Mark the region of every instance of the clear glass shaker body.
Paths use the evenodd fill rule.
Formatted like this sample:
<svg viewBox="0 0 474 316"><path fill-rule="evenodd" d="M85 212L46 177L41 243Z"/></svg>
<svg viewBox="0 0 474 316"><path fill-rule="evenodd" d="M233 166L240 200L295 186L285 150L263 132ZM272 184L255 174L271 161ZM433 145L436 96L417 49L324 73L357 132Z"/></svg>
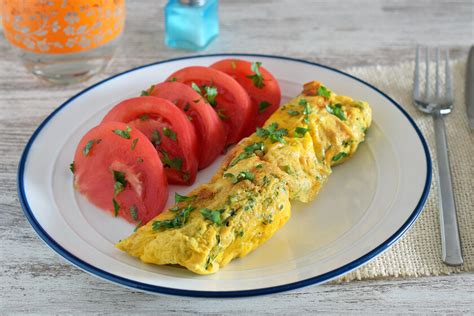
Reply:
<svg viewBox="0 0 474 316"><path fill-rule="evenodd" d="M218 4L218 0L170 0L165 8L165 44L170 47L191 50L200 50L206 48L219 33Z"/></svg>
<svg viewBox="0 0 474 316"><path fill-rule="evenodd" d="M3 23L5 36L13 46L19 57L27 69L37 76L50 82L61 84L68 84L82 81L87 79L103 70L112 58L123 31L125 16L125 0L28 0L22 1L4 0L2 11Z"/></svg>

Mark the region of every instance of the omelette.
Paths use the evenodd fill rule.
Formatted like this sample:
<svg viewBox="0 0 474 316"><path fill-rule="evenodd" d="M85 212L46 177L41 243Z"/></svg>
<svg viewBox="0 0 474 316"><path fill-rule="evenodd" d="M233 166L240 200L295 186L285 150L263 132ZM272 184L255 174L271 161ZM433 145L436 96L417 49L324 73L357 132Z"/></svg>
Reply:
<svg viewBox="0 0 474 316"><path fill-rule="evenodd" d="M332 167L349 159L364 140L367 129L371 123L371 109L366 102L357 101L345 96L339 96L317 81L313 81L304 85L302 93L279 108L266 122L264 126L248 137L239 142L229 153L217 172L209 183L201 185L186 196L177 195L175 205L162 213L115 246L144 262L161 265L170 264L180 265L197 274L209 274L217 272L234 258L244 257L271 237L289 220L291 213L290 200L305 202L313 200L331 173Z"/></svg>

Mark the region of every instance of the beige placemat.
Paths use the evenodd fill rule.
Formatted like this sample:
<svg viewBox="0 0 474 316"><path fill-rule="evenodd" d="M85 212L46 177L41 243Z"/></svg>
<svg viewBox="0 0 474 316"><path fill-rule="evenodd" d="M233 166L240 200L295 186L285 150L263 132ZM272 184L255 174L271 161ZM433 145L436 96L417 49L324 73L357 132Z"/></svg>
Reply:
<svg viewBox="0 0 474 316"><path fill-rule="evenodd" d="M385 92L403 106L417 123L428 143L433 161L433 179L430 194L422 213L410 230L390 249L366 265L344 276L336 281L345 281L393 277L411 277L448 274L457 272L474 270L474 132L469 131L464 100L465 77L466 61L458 61L453 63L453 76L455 88L455 103L453 111L445 120L449 147L454 189L461 235L461 240L464 259L464 265L460 267L451 267L443 264L440 258L441 249L438 212L438 190L437 167L432 118L416 110L412 104L411 97L414 63L407 63L396 66L381 66L362 68L350 68L348 72L372 84Z"/></svg>

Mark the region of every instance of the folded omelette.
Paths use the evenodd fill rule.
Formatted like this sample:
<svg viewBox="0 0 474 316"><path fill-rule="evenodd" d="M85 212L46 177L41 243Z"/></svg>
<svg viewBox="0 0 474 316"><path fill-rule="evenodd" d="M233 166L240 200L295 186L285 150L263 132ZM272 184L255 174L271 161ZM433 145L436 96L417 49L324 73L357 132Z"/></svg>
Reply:
<svg viewBox="0 0 474 316"><path fill-rule="evenodd" d="M352 156L360 143L364 141L366 132L371 123L371 110L368 104L343 96L339 96L317 81L313 81L304 85L303 92L298 96L279 108L255 133L244 139L229 152L223 164L209 183L201 185L186 196L178 196L176 204L156 217L127 238L118 243L116 247L145 262L162 265L169 264L180 265L198 274L209 274L217 272L234 258L243 257L266 241L289 220L291 212L290 199L305 202L313 200L330 175L332 166L343 162Z"/></svg>

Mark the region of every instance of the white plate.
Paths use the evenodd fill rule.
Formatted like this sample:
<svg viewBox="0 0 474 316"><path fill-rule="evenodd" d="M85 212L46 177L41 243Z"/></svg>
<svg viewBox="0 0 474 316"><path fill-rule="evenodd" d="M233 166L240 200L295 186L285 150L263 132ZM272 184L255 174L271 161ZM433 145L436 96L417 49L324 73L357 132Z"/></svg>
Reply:
<svg viewBox="0 0 474 316"><path fill-rule="evenodd" d="M366 263L390 247L413 223L421 211L429 191L431 179L431 163L426 143L415 123L398 104L373 86L343 72L319 64L283 57L258 55L226 55L188 57L165 61L134 69L105 80L77 94L54 111L37 129L26 146L19 167L18 176L19 196L27 218L40 237L55 251L76 266L99 277L140 290L180 295L225 297L267 294L319 283L342 275ZM337 167L315 201L307 204L293 203L292 216L288 223L265 244L245 258L235 260L215 275L199 276L178 267L146 265L114 248L114 243L133 232L132 225L95 208L73 190L72 177L68 167L80 138L91 128L99 123L105 113L116 103L126 98L138 95L141 90L157 82L163 81L169 74L183 67L193 65L207 65L230 56L261 62L279 79L285 101L299 93L303 83L312 80L320 80L337 93L369 102L373 109L373 124L368 133L366 141L351 160ZM194 187L209 180L222 159L200 172ZM171 186L170 194L187 192L193 188Z"/></svg>

